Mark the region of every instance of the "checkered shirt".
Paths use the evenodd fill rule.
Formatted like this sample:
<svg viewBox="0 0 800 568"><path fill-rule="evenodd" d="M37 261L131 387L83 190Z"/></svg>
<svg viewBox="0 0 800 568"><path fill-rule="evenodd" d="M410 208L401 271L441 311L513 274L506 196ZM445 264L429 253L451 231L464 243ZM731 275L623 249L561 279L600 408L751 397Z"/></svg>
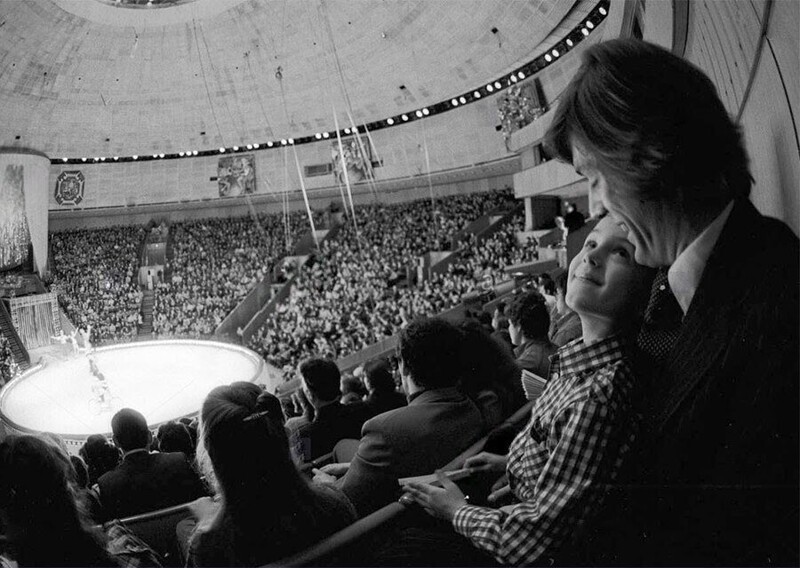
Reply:
<svg viewBox="0 0 800 568"><path fill-rule="evenodd" d="M640 421L633 407L634 377L625 354L625 343L618 337L611 337L587 346L580 338L563 346L551 359L550 378L544 391L534 404L530 421L510 446L507 470L510 487L519 503L498 509L464 505L456 511L453 522L456 531L471 540L473 545L493 555L500 563L513 565L528 564L556 556L560 546L580 529L597 509L610 484L614 481L624 456L628 452Z"/></svg>

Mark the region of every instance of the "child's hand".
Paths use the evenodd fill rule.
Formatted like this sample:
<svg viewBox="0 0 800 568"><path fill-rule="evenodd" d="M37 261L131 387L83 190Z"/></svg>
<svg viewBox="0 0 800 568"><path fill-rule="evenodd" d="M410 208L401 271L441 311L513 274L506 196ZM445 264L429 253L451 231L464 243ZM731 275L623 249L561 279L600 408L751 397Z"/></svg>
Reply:
<svg viewBox="0 0 800 568"><path fill-rule="evenodd" d="M465 469L468 469L474 472L487 472L504 473L507 465L507 456L495 454L487 452L482 452L467 459L464 464Z"/></svg>

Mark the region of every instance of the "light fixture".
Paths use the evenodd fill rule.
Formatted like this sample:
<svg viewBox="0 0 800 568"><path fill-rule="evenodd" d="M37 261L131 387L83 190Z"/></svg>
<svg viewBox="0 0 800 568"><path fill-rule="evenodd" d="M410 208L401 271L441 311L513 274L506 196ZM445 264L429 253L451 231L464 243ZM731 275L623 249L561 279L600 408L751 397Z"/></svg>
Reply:
<svg viewBox="0 0 800 568"><path fill-rule="evenodd" d="M567 46L572 47L573 45L573 44L572 40L568 38L566 41Z"/></svg>
<svg viewBox="0 0 800 568"><path fill-rule="evenodd" d="M418 118L420 118L424 115L423 114L421 110L417 110L415 113Z"/></svg>
<svg viewBox="0 0 800 568"><path fill-rule="evenodd" d="M514 83L516 83L518 80L516 76L512 74L510 77L510 81Z"/></svg>
<svg viewBox="0 0 800 568"><path fill-rule="evenodd" d="M330 135L329 132L324 132L323 134L323 138L326 139L328 139Z"/></svg>
<svg viewBox="0 0 800 568"><path fill-rule="evenodd" d="M182 156L180 157L184 156L184 152L182 151L180 151L179 154L179 156Z"/></svg>
<svg viewBox="0 0 800 568"><path fill-rule="evenodd" d="M388 118L387 120L387 124L389 125L393 125L394 123L394 122L393 118Z"/></svg>
<svg viewBox="0 0 800 568"><path fill-rule="evenodd" d="M521 70L517 75L520 80L524 79L525 77L525 75Z"/></svg>
<svg viewBox="0 0 800 568"><path fill-rule="evenodd" d="M554 57L559 57L560 54L559 53L557 49L553 49L552 52L551 52Z"/></svg>
<svg viewBox="0 0 800 568"><path fill-rule="evenodd" d="M494 84L494 85L496 89L500 89L502 86L500 82L498 81L497 80Z"/></svg>
<svg viewBox="0 0 800 568"><path fill-rule="evenodd" d="M460 96L462 97L459 97L459 101L461 104L465 104L466 102L466 98L464 96Z"/></svg>
<svg viewBox="0 0 800 568"><path fill-rule="evenodd" d="M96 162L100 160L99 159L98 157L94 157L94 161Z"/></svg>
<svg viewBox="0 0 800 568"><path fill-rule="evenodd" d="M582 27L581 32L584 36L588 36L589 35L589 31L585 28L583 28Z"/></svg>
<svg viewBox="0 0 800 568"><path fill-rule="evenodd" d="M253 143L253 148L258 149L260 147L259 143L255 143L254 145Z"/></svg>
<svg viewBox="0 0 800 568"><path fill-rule="evenodd" d="M192 151L193 156L197 156L198 155L198 151L197 150L193 150L195 151Z"/></svg>
<svg viewBox="0 0 800 568"><path fill-rule="evenodd" d="M289 138L288 141L289 144L294 144L294 140L293 138Z"/></svg>
<svg viewBox="0 0 800 568"><path fill-rule="evenodd" d="M87 158L82 158L82 161L85 162L87 161Z"/></svg>
<svg viewBox="0 0 800 568"><path fill-rule="evenodd" d="M315 136L315 138L319 140L320 139L322 138L322 134L320 133L316 133Z"/></svg>
<svg viewBox="0 0 800 568"><path fill-rule="evenodd" d="M474 98L479 99L481 96L480 92L476 90L473 93Z"/></svg>
<svg viewBox="0 0 800 568"><path fill-rule="evenodd" d="M594 24L590 21L587 21L586 23L586 27L590 28L588 29L592 29L594 28Z"/></svg>
<svg viewBox="0 0 800 568"><path fill-rule="evenodd" d="M401 117L403 121L408 121L409 118L407 114L403 114Z"/></svg>
<svg viewBox="0 0 800 568"><path fill-rule="evenodd" d="M153 158L157 158L158 156L158 154L153 154L152 156Z"/></svg>
<svg viewBox="0 0 800 568"><path fill-rule="evenodd" d="M428 116L430 113L429 109L426 107L427 108L423 108L422 111L425 116Z"/></svg>
<svg viewBox="0 0 800 568"><path fill-rule="evenodd" d="M268 147L272 147L273 146L273 142L272 141L268 141L267 144Z"/></svg>
<svg viewBox="0 0 800 568"><path fill-rule="evenodd" d="M246 148L249 150L252 150L253 149L253 145L251 144L247 144Z"/></svg>
<svg viewBox="0 0 800 568"><path fill-rule="evenodd" d="M344 133L346 134L350 134L350 130L349 127L345 127L344 129Z"/></svg>
<svg viewBox="0 0 800 568"><path fill-rule="evenodd" d="M133 155L132 158L133 160L137 160L138 159L138 155Z"/></svg>
<svg viewBox="0 0 800 568"><path fill-rule="evenodd" d="M486 90L489 92L493 92L493 86L490 84L486 86Z"/></svg>
<svg viewBox="0 0 800 568"><path fill-rule="evenodd" d="M599 10L600 14L604 16L608 13L604 7L600 7Z"/></svg>
<svg viewBox="0 0 800 568"><path fill-rule="evenodd" d="M63 163L64 162L66 162L69 160L66 158L62 158Z"/></svg>
<svg viewBox="0 0 800 568"><path fill-rule="evenodd" d="M237 146L233 146L232 150L234 151L238 151L239 149L239 147Z"/></svg>
<svg viewBox="0 0 800 568"><path fill-rule="evenodd" d="M545 54L545 57L544 57L547 62L551 62L552 60L552 58L550 54Z"/></svg>
<svg viewBox="0 0 800 568"><path fill-rule="evenodd" d="M282 145L286 145L287 144L287 140L286 139L282 139L281 142Z"/></svg>
<svg viewBox="0 0 800 568"><path fill-rule="evenodd" d="M452 98L454 99L451 99L451 105L454 106L458 106L458 100L456 98Z"/></svg>
<svg viewBox="0 0 800 568"><path fill-rule="evenodd" d="M115 156L113 157L114 161L118 161L119 159L119 157L117 156Z"/></svg>
<svg viewBox="0 0 800 568"><path fill-rule="evenodd" d="M159 156L159 158L164 158L165 156L165 154L164 153L160 153Z"/></svg>
<svg viewBox="0 0 800 568"><path fill-rule="evenodd" d="M105 157L101 157L100 160L101 161L105 161L106 159Z"/></svg>
<svg viewBox="0 0 800 568"><path fill-rule="evenodd" d="M220 147L219 150L220 153L224 153L225 152L225 148L224 147Z"/></svg>

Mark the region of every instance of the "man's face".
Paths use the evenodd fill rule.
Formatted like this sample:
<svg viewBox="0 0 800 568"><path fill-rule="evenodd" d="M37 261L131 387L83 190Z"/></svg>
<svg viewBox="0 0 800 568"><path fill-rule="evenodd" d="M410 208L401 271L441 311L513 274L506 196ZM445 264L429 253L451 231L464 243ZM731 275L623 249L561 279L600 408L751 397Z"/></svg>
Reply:
<svg viewBox="0 0 800 568"><path fill-rule="evenodd" d="M635 250L625 233L613 219L607 216L598 222L594 229L587 236L583 248L573 259L569 266L566 302L569 307L580 314L591 315L624 323L633 313L646 288L646 284L649 280L650 272L635 261Z"/></svg>
<svg viewBox="0 0 800 568"><path fill-rule="evenodd" d="M522 335L521 328L509 319L509 324L508 328L509 334L511 341L514 346L519 346L522 342Z"/></svg>
<svg viewBox="0 0 800 568"><path fill-rule="evenodd" d="M669 253L671 229L668 223L663 221L670 218L658 203L650 201L643 201L622 191L611 191L607 178L577 146L572 144L573 165L577 173L587 178L593 216L607 212L618 226L625 232L627 240L635 247L636 262L646 266L656 267L669 265L674 260Z"/></svg>

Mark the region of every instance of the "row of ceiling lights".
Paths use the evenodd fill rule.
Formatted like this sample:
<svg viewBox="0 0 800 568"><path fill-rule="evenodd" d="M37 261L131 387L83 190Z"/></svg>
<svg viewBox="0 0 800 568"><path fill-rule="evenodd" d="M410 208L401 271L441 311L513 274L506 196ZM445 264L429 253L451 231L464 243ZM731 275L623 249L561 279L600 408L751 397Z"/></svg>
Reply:
<svg viewBox="0 0 800 568"><path fill-rule="evenodd" d="M543 69L569 51L583 39L589 36L591 32L607 15L610 0L602 0L584 21L546 53L509 74L482 87L437 104L368 124L361 127L347 127L340 131L342 135L378 130L451 110L457 107L474 102L482 98L505 89ZM131 161L155 159L192 157L200 155L205 156L230 152L248 151L264 147L269 148L307 143L336 137L336 131L331 132L319 132L313 135L299 138L285 138L278 141L247 144L243 146L221 147L217 150L208 150L202 151L194 150L168 154L160 153L144 156L135 155L126 157L115 156L109 159L115 161ZM62 163L105 162L107 157L92 158L60 158ZM54 164L60 160L51 160Z"/></svg>

